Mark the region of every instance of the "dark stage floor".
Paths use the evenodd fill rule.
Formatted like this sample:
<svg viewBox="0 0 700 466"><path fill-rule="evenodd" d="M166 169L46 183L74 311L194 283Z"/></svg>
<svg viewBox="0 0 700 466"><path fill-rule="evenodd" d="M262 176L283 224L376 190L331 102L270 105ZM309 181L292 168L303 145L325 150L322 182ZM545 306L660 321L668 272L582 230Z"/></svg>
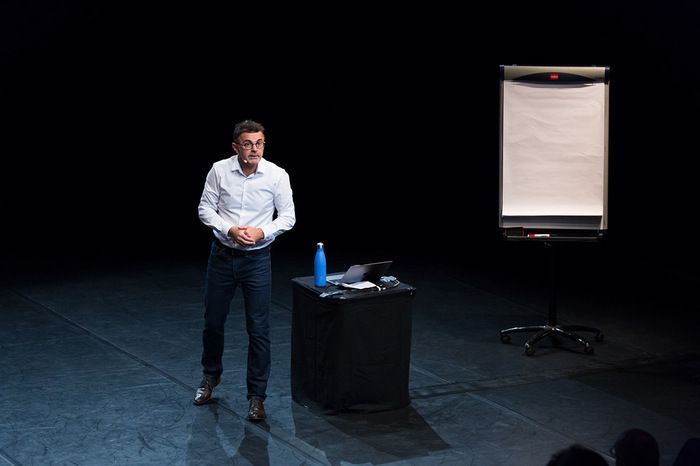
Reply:
<svg viewBox="0 0 700 466"><path fill-rule="evenodd" d="M8 278L0 292L0 464L157 465L273 464L544 465L554 452L576 442L595 449L614 463L608 451L621 431L635 426L653 432L660 444L663 465L669 465L686 438L700 435L700 346L698 331L697 278L676 275L671 271L650 273L652 265L621 266L622 258L602 258L599 273L581 270L564 254L558 265L559 289L558 309L560 322L601 327L606 337L601 343L590 340L596 352L588 356L570 341L543 341L531 358L522 354L526 335L514 335L511 344L500 343L499 329L546 322L548 293L545 270L526 254L504 265L484 260L462 266L428 261L396 261L390 273L414 287L409 407L381 413L327 415L293 402L290 391L291 278L311 274L312 253L300 258L273 252L275 291L273 299L273 366L267 402L268 422L256 425L245 420L245 336L241 312L234 311L229 318L223 381L210 404L196 408L190 400L200 379L200 344L204 263L197 261L173 261L69 271ZM340 257L330 257L333 272L351 264Z"/></svg>

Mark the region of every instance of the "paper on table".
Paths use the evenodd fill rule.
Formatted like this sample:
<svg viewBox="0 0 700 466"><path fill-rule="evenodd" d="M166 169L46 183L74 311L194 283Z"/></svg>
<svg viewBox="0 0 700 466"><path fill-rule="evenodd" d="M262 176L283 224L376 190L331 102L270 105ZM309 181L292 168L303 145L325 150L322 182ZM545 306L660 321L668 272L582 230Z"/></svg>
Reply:
<svg viewBox="0 0 700 466"><path fill-rule="evenodd" d="M354 289L363 289L374 288L381 289L380 287L369 281L361 281L359 282L352 283L346 284L341 284L342 287Z"/></svg>

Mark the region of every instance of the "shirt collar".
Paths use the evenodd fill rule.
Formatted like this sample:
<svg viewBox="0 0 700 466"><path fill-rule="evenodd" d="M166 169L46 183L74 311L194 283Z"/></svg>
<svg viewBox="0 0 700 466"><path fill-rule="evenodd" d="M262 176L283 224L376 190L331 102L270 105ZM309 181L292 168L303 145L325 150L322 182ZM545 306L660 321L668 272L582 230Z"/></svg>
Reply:
<svg viewBox="0 0 700 466"><path fill-rule="evenodd" d="M240 164L239 159L237 155L233 155L231 158L232 162L232 166L231 171L238 171L243 174L244 174ZM257 173L261 174L265 172L268 162L263 158L258 162Z"/></svg>

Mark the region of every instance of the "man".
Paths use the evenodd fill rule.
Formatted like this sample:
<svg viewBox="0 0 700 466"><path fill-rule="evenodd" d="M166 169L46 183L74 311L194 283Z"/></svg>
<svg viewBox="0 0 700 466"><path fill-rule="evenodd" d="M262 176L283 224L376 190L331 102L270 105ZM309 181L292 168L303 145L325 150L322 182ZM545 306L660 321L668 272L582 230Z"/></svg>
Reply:
<svg viewBox="0 0 700 466"><path fill-rule="evenodd" d="M200 220L213 231L214 237L209 257L205 283L205 307L202 356L203 378L194 398L194 404L201 405L210 400L213 390L220 382L224 344L224 327L234 293L239 284L243 293L248 339L247 378L248 418L255 422L266 418L263 402L265 398L271 363L269 329L269 313L271 298L271 278L270 245L278 235L292 228L295 223L295 211L289 176L284 169L263 158L265 143L265 131L262 125L254 121L246 120L235 124L232 147L235 156L214 163L207 176L198 211Z"/></svg>
<svg viewBox="0 0 700 466"><path fill-rule="evenodd" d="M660 462L660 454L657 440L652 434L644 430L637 428L633 428L623 431L616 441L611 451L615 459L615 466L659 466Z"/></svg>
<svg viewBox="0 0 700 466"><path fill-rule="evenodd" d="M608 466L607 462L601 454L587 447L585 447L579 444L572 444L568 447L560 450L553 454L550 459L545 466Z"/></svg>

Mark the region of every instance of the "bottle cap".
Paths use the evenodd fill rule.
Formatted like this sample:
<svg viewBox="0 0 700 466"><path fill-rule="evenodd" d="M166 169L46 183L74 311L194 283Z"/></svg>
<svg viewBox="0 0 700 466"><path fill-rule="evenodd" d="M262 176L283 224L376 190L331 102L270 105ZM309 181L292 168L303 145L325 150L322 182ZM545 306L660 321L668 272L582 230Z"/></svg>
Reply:
<svg viewBox="0 0 700 466"><path fill-rule="evenodd" d="M323 247L323 242L319 242L318 241L317 246L322 247Z"/></svg>

